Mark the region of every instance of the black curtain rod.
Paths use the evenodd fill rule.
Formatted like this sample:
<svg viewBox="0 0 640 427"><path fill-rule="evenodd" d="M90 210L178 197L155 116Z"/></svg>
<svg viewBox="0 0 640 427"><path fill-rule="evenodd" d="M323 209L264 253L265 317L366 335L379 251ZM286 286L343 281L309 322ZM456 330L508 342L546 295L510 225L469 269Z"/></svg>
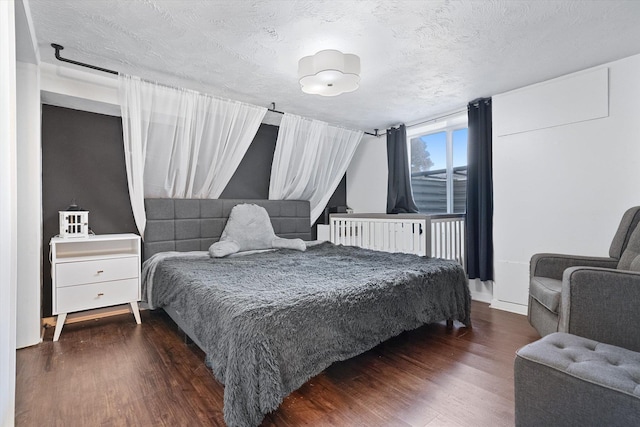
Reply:
<svg viewBox="0 0 640 427"><path fill-rule="evenodd" d="M64 58L60 56L60 51L65 48L61 45L53 43L51 45L55 50L55 57L60 61L65 62L84 67L108 73L117 75L120 74L116 71L104 68L81 62ZM364 131L364 135L365 134L378 137L386 134L387 133L380 134L378 129L374 129L374 133ZM283 112L275 109L275 103L272 103L268 111L279 114L286 114Z"/></svg>
<svg viewBox="0 0 640 427"><path fill-rule="evenodd" d="M410 128L432 122L436 122L442 119L453 116L459 115L467 111L467 108L460 110L449 113L438 117L425 120L419 122L413 123L410 125L405 125L406 128ZM402 125L403 124L399 124L395 126L391 126L391 128L396 128ZM375 136L381 136L386 134L386 131L385 133L377 135Z"/></svg>
<svg viewBox="0 0 640 427"><path fill-rule="evenodd" d="M270 112L275 113L283 115L286 113L275 109L275 103L273 102L272 101L271 106L268 110ZM376 133L372 133L364 131L362 132L365 134L378 137L383 135L385 134L379 134L379 129L375 129L374 132Z"/></svg>
<svg viewBox="0 0 640 427"><path fill-rule="evenodd" d="M466 106L465 108L457 111L440 116L435 118L429 119L419 122L408 125L405 127L409 128L432 122L436 122L442 119L447 118L453 116L459 115L467 111L467 110Z"/></svg>
<svg viewBox="0 0 640 427"><path fill-rule="evenodd" d="M52 43L51 45L55 50L55 57L60 61L69 63L89 68L108 73L117 75L120 74L116 71L96 66L76 61L60 57L60 51L64 49L64 47L58 44Z"/></svg>

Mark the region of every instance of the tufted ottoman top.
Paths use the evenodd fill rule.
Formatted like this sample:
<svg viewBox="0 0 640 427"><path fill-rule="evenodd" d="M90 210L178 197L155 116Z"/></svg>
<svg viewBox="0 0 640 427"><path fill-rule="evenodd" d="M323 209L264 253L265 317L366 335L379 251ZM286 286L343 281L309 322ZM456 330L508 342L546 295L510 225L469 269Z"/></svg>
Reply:
<svg viewBox="0 0 640 427"><path fill-rule="evenodd" d="M570 334L557 332L546 336L539 340L524 347L517 351L517 356L549 367L586 381L636 397L640 399L640 353L623 348L601 343L585 338Z"/></svg>

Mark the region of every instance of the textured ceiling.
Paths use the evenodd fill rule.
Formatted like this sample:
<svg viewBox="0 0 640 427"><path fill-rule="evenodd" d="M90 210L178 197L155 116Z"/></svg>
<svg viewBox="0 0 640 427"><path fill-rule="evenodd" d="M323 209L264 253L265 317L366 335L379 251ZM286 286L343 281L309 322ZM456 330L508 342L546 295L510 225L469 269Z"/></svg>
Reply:
<svg viewBox="0 0 640 427"><path fill-rule="evenodd" d="M640 1L542 1L486 0L468 1L228 0L29 0L42 61L56 63L50 43L55 42L65 46L62 56L171 85L189 88L262 106L275 102L277 109L357 129L370 130L432 117L462 108L473 98L492 95L632 55L640 53ZM361 86L357 91L331 98L303 94L297 81L297 60L323 49L336 49L361 56Z"/></svg>

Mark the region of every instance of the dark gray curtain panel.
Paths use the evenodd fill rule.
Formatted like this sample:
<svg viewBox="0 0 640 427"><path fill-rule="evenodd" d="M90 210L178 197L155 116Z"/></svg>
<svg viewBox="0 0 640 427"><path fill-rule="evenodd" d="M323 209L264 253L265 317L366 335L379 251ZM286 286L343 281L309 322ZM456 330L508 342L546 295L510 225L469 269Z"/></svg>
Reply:
<svg viewBox="0 0 640 427"><path fill-rule="evenodd" d="M466 263L467 272L470 279L493 280L493 244L492 235L493 197L492 174L492 117L491 98L479 98L468 104L468 167L466 213L466 248L467 252Z"/></svg>
<svg viewBox="0 0 640 427"><path fill-rule="evenodd" d="M392 128L387 130L388 177L387 209L387 213L417 213L418 209L414 201L411 187L407 145L406 136L406 127L402 124L398 129Z"/></svg>

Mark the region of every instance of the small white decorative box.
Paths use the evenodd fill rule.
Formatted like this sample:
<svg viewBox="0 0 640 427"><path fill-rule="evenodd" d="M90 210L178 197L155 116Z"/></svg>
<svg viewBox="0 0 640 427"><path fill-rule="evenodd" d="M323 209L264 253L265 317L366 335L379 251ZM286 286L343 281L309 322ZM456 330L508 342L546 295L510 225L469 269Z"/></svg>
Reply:
<svg viewBox="0 0 640 427"><path fill-rule="evenodd" d="M59 211L59 223L60 231L59 233L60 237L65 238L88 237L89 233L88 220L89 211L69 210L67 211Z"/></svg>

